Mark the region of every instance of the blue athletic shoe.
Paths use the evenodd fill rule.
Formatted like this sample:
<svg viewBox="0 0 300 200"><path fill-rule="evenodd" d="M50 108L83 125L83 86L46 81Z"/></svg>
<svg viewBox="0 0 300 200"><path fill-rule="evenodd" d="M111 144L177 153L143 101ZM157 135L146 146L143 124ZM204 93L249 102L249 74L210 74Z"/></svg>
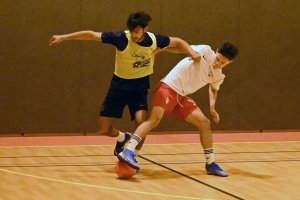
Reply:
<svg viewBox="0 0 300 200"><path fill-rule="evenodd" d="M126 132L125 133L125 138L123 142L119 142L117 141L114 151L114 155L116 156L124 150L124 147L127 142L131 139L131 134Z"/></svg>
<svg viewBox="0 0 300 200"><path fill-rule="evenodd" d="M117 155L119 159L120 160L126 163L131 167L134 169L139 170L140 168L140 167L137 162L135 158L135 153L128 149L125 149L125 150Z"/></svg>
<svg viewBox="0 0 300 200"><path fill-rule="evenodd" d="M219 167L219 165L214 162L210 164L206 164L205 168L206 168L207 173L213 175L224 177L226 177L229 175Z"/></svg>

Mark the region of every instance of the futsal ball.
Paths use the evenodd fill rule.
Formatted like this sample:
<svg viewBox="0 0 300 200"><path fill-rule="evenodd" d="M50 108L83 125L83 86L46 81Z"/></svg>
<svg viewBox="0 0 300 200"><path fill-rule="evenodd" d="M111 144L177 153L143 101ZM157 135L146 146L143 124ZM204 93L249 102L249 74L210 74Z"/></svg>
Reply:
<svg viewBox="0 0 300 200"><path fill-rule="evenodd" d="M117 161L115 164L115 171L119 178L123 179L127 179L131 178L136 174L136 170L132 168L127 164L125 162Z"/></svg>

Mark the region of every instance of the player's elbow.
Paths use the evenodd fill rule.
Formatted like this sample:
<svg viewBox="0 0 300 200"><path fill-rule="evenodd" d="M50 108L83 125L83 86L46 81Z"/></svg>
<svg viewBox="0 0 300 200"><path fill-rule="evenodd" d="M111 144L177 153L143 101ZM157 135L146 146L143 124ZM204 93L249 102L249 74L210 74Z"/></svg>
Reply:
<svg viewBox="0 0 300 200"><path fill-rule="evenodd" d="M90 30L88 30L86 31L87 37L90 41L91 40L101 41L101 33Z"/></svg>
<svg viewBox="0 0 300 200"><path fill-rule="evenodd" d="M175 47L180 48L183 42L183 40L177 37L174 38L174 43Z"/></svg>

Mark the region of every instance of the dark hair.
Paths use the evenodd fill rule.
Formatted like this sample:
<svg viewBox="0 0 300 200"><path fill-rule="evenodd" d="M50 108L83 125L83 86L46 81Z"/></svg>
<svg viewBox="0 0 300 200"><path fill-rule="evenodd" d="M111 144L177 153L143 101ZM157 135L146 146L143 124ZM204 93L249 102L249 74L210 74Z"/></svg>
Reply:
<svg viewBox="0 0 300 200"><path fill-rule="evenodd" d="M229 42L225 41L218 49L218 52L222 54L224 56L230 60L233 60L238 53L239 51L235 45Z"/></svg>
<svg viewBox="0 0 300 200"><path fill-rule="evenodd" d="M136 11L130 14L127 21L127 24L126 24L129 30L131 31L137 27L137 26L141 26L143 28L147 27L149 22L150 21L152 20L151 16L147 13L144 11L139 11L141 10L137 11Z"/></svg>

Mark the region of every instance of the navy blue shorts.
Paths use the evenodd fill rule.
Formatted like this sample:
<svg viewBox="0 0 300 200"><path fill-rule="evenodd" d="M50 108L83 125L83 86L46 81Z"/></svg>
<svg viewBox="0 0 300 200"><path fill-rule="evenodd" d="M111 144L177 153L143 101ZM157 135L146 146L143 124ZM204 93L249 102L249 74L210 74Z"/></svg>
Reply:
<svg viewBox="0 0 300 200"><path fill-rule="evenodd" d="M122 90L114 89L110 88L105 99L100 111L100 116L106 117L121 118L122 118L123 111L126 105L128 106L130 113L131 117L131 121L135 119L135 113L140 110L144 110L148 111L148 107L147 100L148 89L138 90Z"/></svg>

